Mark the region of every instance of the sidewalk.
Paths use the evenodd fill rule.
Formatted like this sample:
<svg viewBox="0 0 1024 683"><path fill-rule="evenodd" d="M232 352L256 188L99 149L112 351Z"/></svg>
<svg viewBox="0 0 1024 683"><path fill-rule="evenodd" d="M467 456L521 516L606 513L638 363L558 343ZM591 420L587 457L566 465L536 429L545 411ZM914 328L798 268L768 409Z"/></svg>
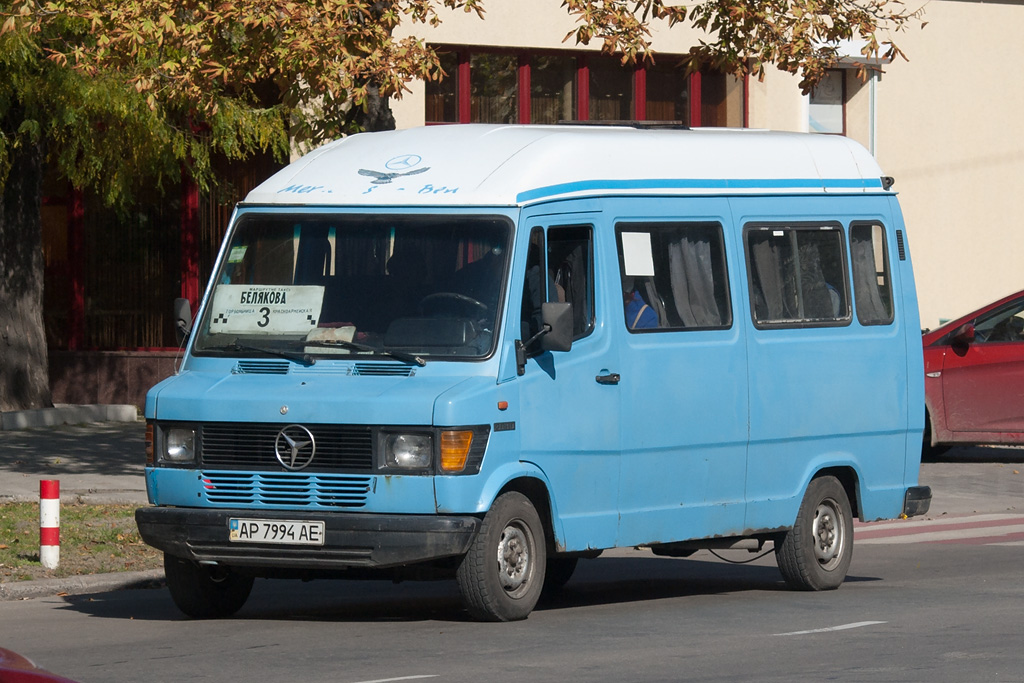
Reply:
<svg viewBox="0 0 1024 683"><path fill-rule="evenodd" d="M43 428L0 431L0 503L19 501L38 501L40 479L60 479L62 502L147 504L144 479L144 449L145 423L140 420L127 422L95 422L87 424L64 424ZM920 483L932 487L933 499L927 518L940 520L944 515L957 516L990 513L1024 512L1024 448L999 448L974 447L952 449L936 460L921 464ZM107 591L126 587L152 585L161 581L162 571L131 573L85 576L39 581L0 584L0 600L42 596L63 593L75 594Z"/></svg>
<svg viewBox="0 0 1024 683"><path fill-rule="evenodd" d="M136 420L132 409L132 422L96 422L85 424L63 424L43 428L0 431L0 502L37 501L39 497L39 481L45 479L60 480L61 498L63 502L145 504L147 500L144 480L145 442L145 423Z"/></svg>

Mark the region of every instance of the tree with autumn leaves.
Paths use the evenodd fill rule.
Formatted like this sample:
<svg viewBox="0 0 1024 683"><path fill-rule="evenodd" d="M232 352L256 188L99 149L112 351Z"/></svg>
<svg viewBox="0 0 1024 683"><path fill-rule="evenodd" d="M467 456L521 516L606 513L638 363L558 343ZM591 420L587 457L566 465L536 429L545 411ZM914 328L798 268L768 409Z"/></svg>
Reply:
<svg viewBox="0 0 1024 683"><path fill-rule="evenodd" d="M217 155L237 160L268 151L285 160L293 144L310 147L352 132L395 127L387 101L406 93L410 81L443 78L437 54L420 38L394 38L403 21L427 27L440 24L442 9L475 13L484 20L484 0L0 0L0 312L0 411L49 406L50 400L42 317L41 186L44 170L78 187L96 192L112 206L129 204L140 179L157 186L185 174L205 189L214 182L210 160ZM652 0L563 0L562 6L578 23L565 40L586 44L596 41L625 61L643 59L651 53L651 28L657 22L691 25L707 33L686 59L689 70L708 66L728 73L761 75L771 65L800 76L802 89L809 90L838 59L839 41L862 40L865 64L903 54L889 36L920 19L897 0L713 0L692 3Z"/></svg>

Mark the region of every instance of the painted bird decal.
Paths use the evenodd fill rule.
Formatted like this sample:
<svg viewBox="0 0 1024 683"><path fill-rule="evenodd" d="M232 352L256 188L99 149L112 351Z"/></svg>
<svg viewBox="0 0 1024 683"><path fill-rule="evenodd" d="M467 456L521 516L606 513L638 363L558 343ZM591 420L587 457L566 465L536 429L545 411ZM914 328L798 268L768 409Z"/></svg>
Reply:
<svg viewBox="0 0 1024 683"><path fill-rule="evenodd" d="M375 178L371 183L377 185L390 184L395 178L422 173L430 169L425 167L406 172L381 172L365 169L359 169L358 172L360 175Z"/></svg>

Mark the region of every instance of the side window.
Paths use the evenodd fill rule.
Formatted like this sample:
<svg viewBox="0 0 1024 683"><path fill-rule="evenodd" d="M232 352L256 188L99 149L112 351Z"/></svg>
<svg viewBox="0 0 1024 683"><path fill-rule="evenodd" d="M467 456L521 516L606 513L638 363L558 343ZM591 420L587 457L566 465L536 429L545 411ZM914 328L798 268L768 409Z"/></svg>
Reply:
<svg viewBox="0 0 1024 683"><path fill-rule="evenodd" d="M718 223L619 223L616 229L626 328L633 332L728 328L731 324L727 270L722 229Z"/></svg>
<svg viewBox="0 0 1024 683"><path fill-rule="evenodd" d="M544 260L544 237L542 228L534 228L531 233L527 256L526 271L522 301L521 324L521 340L525 341L531 339L541 328L541 302L548 301L547 294L548 289L554 290L551 274L546 277L541 276L547 271Z"/></svg>
<svg viewBox="0 0 1024 683"><path fill-rule="evenodd" d="M858 320L863 325L887 325L894 321L891 278L885 231L884 227L876 223L859 224L855 223L850 227L850 246L855 302Z"/></svg>
<svg viewBox="0 0 1024 683"><path fill-rule="evenodd" d="M1024 301L1018 300L1008 306L980 317L975 323L975 343L1010 342L1024 342Z"/></svg>
<svg viewBox="0 0 1024 683"><path fill-rule="evenodd" d="M849 325L851 318L842 229L836 224L814 225L748 225L745 230L751 306L756 327L790 327Z"/></svg>
<svg viewBox="0 0 1024 683"><path fill-rule="evenodd" d="M548 239L547 264L550 276L553 280L554 292L549 289L547 300L572 303L574 340L578 339L589 334L594 325L594 285L592 228L588 226L552 227L547 232Z"/></svg>
<svg viewBox="0 0 1024 683"><path fill-rule="evenodd" d="M523 292L521 318L521 339L526 340L535 335L541 328L541 302L570 302L573 308L574 340L589 334L594 324L594 292L592 230L589 226L553 227L547 231L546 246L544 231L540 228L534 228L531 233L527 256L526 273Z"/></svg>

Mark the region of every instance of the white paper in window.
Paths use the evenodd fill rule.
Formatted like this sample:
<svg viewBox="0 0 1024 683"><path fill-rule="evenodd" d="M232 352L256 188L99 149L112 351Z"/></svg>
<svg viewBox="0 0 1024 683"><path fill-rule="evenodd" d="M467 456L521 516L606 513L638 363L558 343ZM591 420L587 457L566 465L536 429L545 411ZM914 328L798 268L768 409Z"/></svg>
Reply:
<svg viewBox="0 0 1024 683"><path fill-rule="evenodd" d="M637 233L629 233L623 232L621 236L625 275L632 277L650 277L655 275L652 248L650 234L645 232Z"/></svg>

